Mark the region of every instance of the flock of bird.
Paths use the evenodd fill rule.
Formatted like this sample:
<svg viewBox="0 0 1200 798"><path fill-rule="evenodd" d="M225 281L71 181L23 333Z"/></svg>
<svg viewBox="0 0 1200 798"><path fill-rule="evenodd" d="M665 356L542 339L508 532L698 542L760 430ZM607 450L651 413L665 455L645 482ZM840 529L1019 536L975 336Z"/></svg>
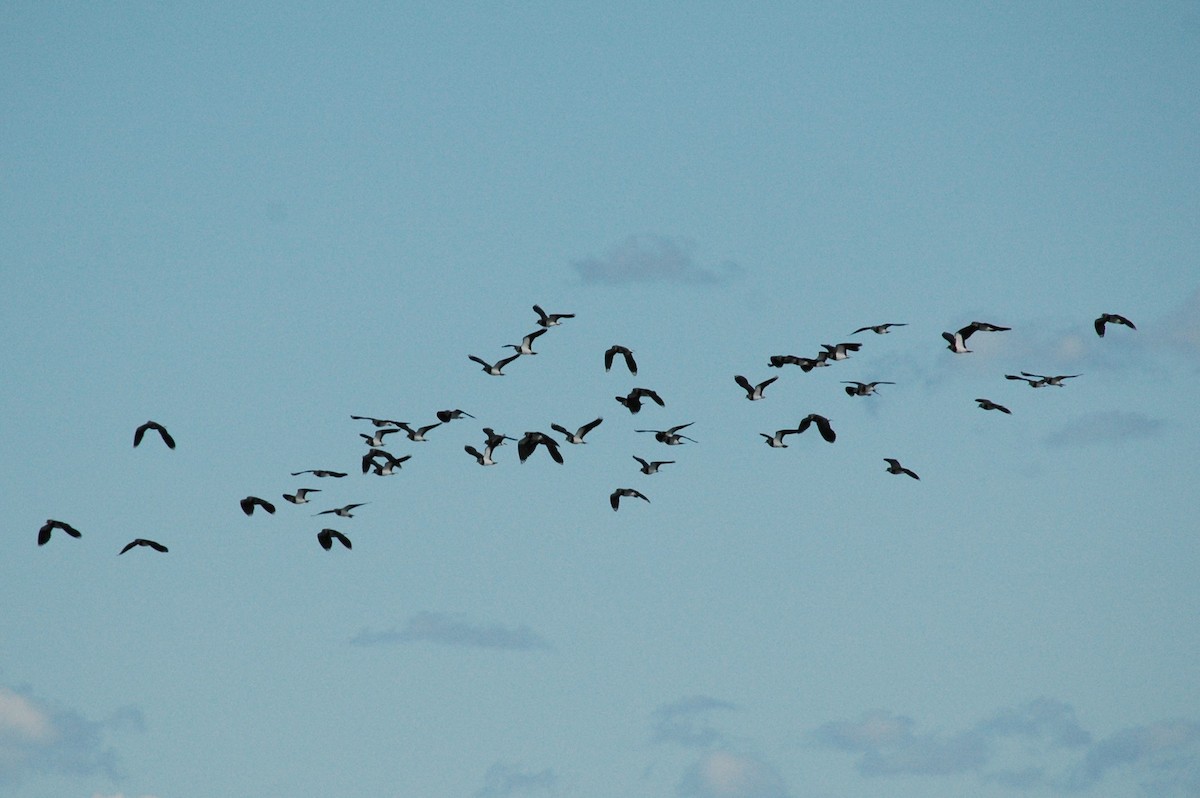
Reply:
<svg viewBox="0 0 1200 798"><path fill-rule="evenodd" d="M374 429L372 433L358 433L369 450L361 458L361 473L388 476L398 472L411 455L396 456L386 450L388 436L403 432L410 442L424 442L428 433L442 425L474 416L458 408L436 411L436 422L419 427L404 421L351 414L351 420L368 422ZM519 462L524 463L541 447L556 464L565 463L559 441L545 431L527 431L518 439L483 426L484 440L479 448L466 444L463 450L481 466L496 466L495 451L509 441L515 441ZM522 337L520 344L505 344L515 353L491 363L473 354L467 356L490 376L505 376L503 369L520 358L536 355L534 341L551 329L574 317L572 313L546 313L539 305L533 305L538 329ZM768 359L768 367L798 366L805 372L847 359L862 348L861 342L846 342L822 345L822 351L811 357L775 355ZM829 418L811 412L793 428L778 429L773 433L758 433L770 448L788 448L785 439L814 427L825 441L831 444L838 438ZM970 354L966 343L977 332L1008 332L1011 328L975 320L956 331L941 333L950 351L956 354ZM665 402L654 389L636 387L614 399L634 416L642 410L645 400L664 408ZM657 442L671 447L697 441L683 432L696 422L688 422L661 429L636 429L636 433L652 434ZM604 422L601 416L573 429L555 422L548 426L568 445L586 445L586 437ZM1077 378L1080 374L1042 375L1023 371L1005 375L1007 380L1024 381L1031 387L1063 387L1065 380ZM636 376L639 370L631 348L614 344L603 353L604 371L611 371L619 355L630 375ZM155 432L168 449L176 449L176 441L162 424L149 420L135 429L133 447L141 446L148 432ZM780 378L776 375L755 384L741 374L733 377L750 402L764 400L766 389ZM83 534L69 523L49 518L38 531L37 545L47 545L56 529L76 539ZM848 397L875 396L878 386L896 384L888 381L865 382L842 380ZM351 540L340 531L326 526L315 535L320 546L328 552L336 542L351 550ZM244 514L251 517L258 509L272 515L277 509L272 502L251 494L238 502ZM1132 321L1118 314L1104 313L1094 320L1095 333L1102 338L1111 323L1137 330ZM617 512L623 499L651 500L642 492L632 487L618 487L609 494L610 507ZM309 504L320 488L302 487L281 497L293 505ZM348 472L329 469L308 469L289 473L294 477L308 475L318 479L344 479ZM154 540L136 537L118 552L119 556L141 546L165 554L169 548ZM652 475L675 460L650 460L632 454L642 475ZM365 501L321 510L314 517L328 515L349 519ZM901 464L898 458L886 457L886 473L920 479L917 473ZM851 335L869 332L884 336L905 323L884 323L857 328ZM1011 414L1011 410L987 398L977 398L978 408Z"/></svg>

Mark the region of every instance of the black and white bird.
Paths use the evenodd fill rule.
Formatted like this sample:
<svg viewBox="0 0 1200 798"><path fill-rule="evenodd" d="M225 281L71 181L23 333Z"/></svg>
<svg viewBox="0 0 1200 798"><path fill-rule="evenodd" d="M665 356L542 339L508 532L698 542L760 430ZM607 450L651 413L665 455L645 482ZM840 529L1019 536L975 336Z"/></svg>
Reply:
<svg viewBox="0 0 1200 798"><path fill-rule="evenodd" d="M800 423L796 432L803 433L811 424L815 423L821 435L827 442L832 443L836 440L836 434L831 425L829 419L821 415L813 413L805 417Z"/></svg>
<svg viewBox="0 0 1200 798"><path fill-rule="evenodd" d="M540 306L535 304L532 308L539 318L537 323L544 328L560 325L563 319L574 318L575 314L571 313L559 313L549 314L544 311Z"/></svg>
<svg viewBox="0 0 1200 798"><path fill-rule="evenodd" d="M551 429L563 435L568 443L575 444L585 444L584 436L598 425L602 423L603 419L602 417L593 420L580 427L573 433L563 426L555 423L550 424Z"/></svg>
<svg viewBox="0 0 1200 798"><path fill-rule="evenodd" d="M648 475L657 473L663 465L676 463L673 461L648 461L635 455L633 457L639 464L641 473Z"/></svg>
<svg viewBox="0 0 1200 798"><path fill-rule="evenodd" d="M330 528L326 528L317 533L317 539L322 548L327 551L331 550L335 538L338 541L347 549L352 549L351 541L341 532Z"/></svg>
<svg viewBox="0 0 1200 798"><path fill-rule="evenodd" d="M640 433L653 433L656 440L667 445L682 445L685 441L698 442L687 436L680 434L679 431L690 426L696 422L689 422L684 424L679 425L663 430L634 430Z"/></svg>
<svg viewBox="0 0 1200 798"><path fill-rule="evenodd" d="M616 355L622 355L626 365L631 374L637 375L637 365L631 349L621 345L612 345L604 354L605 372L610 371Z"/></svg>
<svg viewBox="0 0 1200 798"><path fill-rule="evenodd" d="M76 538L81 538L81 532L68 523L52 519L48 519L45 523L39 530L37 541L37 546L43 546L50 540L53 530L58 529L64 531L70 536Z"/></svg>
<svg viewBox="0 0 1200 798"><path fill-rule="evenodd" d="M1102 313L1094 322L1094 328L1098 336L1104 337L1106 324L1112 323L1126 326L1136 331L1135 325L1128 319L1118 314Z"/></svg>
<svg viewBox="0 0 1200 798"><path fill-rule="evenodd" d="M492 455L494 450L492 446L485 446L482 452L470 445L465 445L464 451L474 457L479 465L484 466L489 466L497 464Z"/></svg>
<svg viewBox="0 0 1200 798"><path fill-rule="evenodd" d="M394 474L411 455L397 457L383 450L372 448L362 459L362 473L365 474L372 470L376 476L385 476Z"/></svg>
<svg viewBox="0 0 1200 798"><path fill-rule="evenodd" d="M864 383L855 381L842 381L846 385L845 392L850 396L869 396L875 394L877 385L891 385L895 384L894 382L882 381L876 381L868 383Z"/></svg>
<svg viewBox="0 0 1200 798"><path fill-rule="evenodd" d="M444 409L437 411L436 416L441 423L447 423L450 421L460 419L464 417L471 418L475 418L474 416L460 409Z"/></svg>
<svg viewBox="0 0 1200 798"><path fill-rule="evenodd" d="M619 488L610 493L610 505L614 511L618 510L621 497L629 497L642 499L648 503L650 500L643 494L635 489L629 488Z"/></svg>
<svg viewBox="0 0 1200 798"><path fill-rule="evenodd" d="M408 440L416 442L424 442L427 440L425 436L430 431L443 423L439 421L419 428L414 428L406 423L400 423L399 428L407 433Z"/></svg>
<svg viewBox="0 0 1200 798"><path fill-rule="evenodd" d="M502 445L507 440L517 440L516 438L498 433L490 427L486 427L481 429L487 437L485 442L485 446L493 449Z"/></svg>
<svg viewBox="0 0 1200 798"><path fill-rule="evenodd" d="M148 421L136 428L133 441L133 446L136 447L141 443L146 432L152 430L158 433L165 444L170 450L176 448L176 443L165 427L158 423L153 421Z"/></svg>
<svg viewBox="0 0 1200 798"><path fill-rule="evenodd" d="M800 357L793 355L774 355L769 357L768 366L775 368L781 368L785 365L799 365Z"/></svg>
<svg viewBox="0 0 1200 798"><path fill-rule="evenodd" d="M735 375L734 379L737 385L746 391L747 397L750 401L755 401L763 399L764 390L772 383L778 379L778 376L774 376L753 386L746 377L742 375Z"/></svg>
<svg viewBox="0 0 1200 798"><path fill-rule="evenodd" d="M982 331L989 332L1009 331L1011 328L978 321L974 321L953 333L943 331L942 336L948 343L947 348L956 354L963 353L969 353L973 350L966 349L966 341L973 333Z"/></svg>
<svg viewBox="0 0 1200 798"><path fill-rule="evenodd" d="M897 459L893 458L883 458L889 465L887 471L892 474L905 474L916 480L920 479L916 473L907 468L903 467Z"/></svg>
<svg viewBox="0 0 1200 798"><path fill-rule="evenodd" d="M822 344L827 360L841 361L848 358L850 352L857 352L861 347L862 343L839 343L835 345Z"/></svg>
<svg viewBox="0 0 1200 798"><path fill-rule="evenodd" d="M383 428L377 429L373 435L369 435L364 433L359 433L359 436L364 439L365 443L372 448L376 448L386 444L384 439L386 435L402 431L397 427Z"/></svg>
<svg viewBox="0 0 1200 798"><path fill-rule="evenodd" d="M291 472L291 476L298 476L304 474L311 474L315 477L320 478L341 478L347 475L345 472L340 472L322 469L312 469L298 472Z"/></svg>
<svg viewBox="0 0 1200 798"><path fill-rule="evenodd" d="M788 434L798 434L802 430L798 428L796 429L785 429L777 430L772 436L764 433L757 433L765 439L765 443L772 448L787 448L787 444L783 441Z"/></svg>
<svg viewBox="0 0 1200 798"><path fill-rule="evenodd" d="M997 410L1007 414L1011 414L1011 410L1004 406L994 402L986 398L977 398L976 401L981 409L988 410Z"/></svg>
<svg viewBox="0 0 1200 798"><path fill-rule="evenodd" d="M653 390L639 387L635 387L624 397L620 396L614 397L617 401L628 409L632 414L636 414L642 409L642 400L647 398L654 402L660 406L665 406L665 403L659 395Z"/></svg>
<svg viewBox="0 0 1200 798"><path fill-rule="evenodd" d="M248 496L240 500L239 504L243 512L248 516L252 515L256 507L260 507L269 514L274 514L276 509L273 504L259 497L253 496Z"/></svg>
<svg viewBox="0 0 1200 798"><path fill-rule="evenodd" d="M147 539L137 538L127 544L118 554L119 556L136 547L148 547L158 552L163 553L169 552L167 547L155 541Z"/></svg>
<svg viewBox="0 0 1200 798"><path fill-rule="evenodd" d="M353 517L353 510L360 506L364 506L367 503L355 503L345 505L341 507L319 512L313 517L325 514L333 514L340 517L349 518Z"/></svg>
<svg viewBox="0 0 1200 798"><path fill-rule="evenodd" d="M483 367L484 372L492 376L504 376L502 369L507 365L520 357L519 353L508 357L491 364L474 355L468 355L469 359L479 364Z"/></svg>
<svg viewBox="0 0 1200 798"><path fill-rule="evenodd" d="M504 347L513 349L519 355L536 355L537 353L532 348L532 344L535 339L546 332L547 328L543 328L523 336L522 340L520 344L506 344Z"/></svg>
<svg viewBox="0 0 1200 798"><path fill-rule="evenodd" d="M1006 379L1025 381L1033 388L1037 388L1049 386L1059 387L1063 387L1063 380L1082 376L1078 374L1074 375L1038 375L1022 371L1019 375L1005 375Z"/></svg>
<svg viewBox="0 0 1200 798"><path fill-rule="evenodd" d="M543 446L556 463L563 464L563 458L556 441L547 434L536 431L527 431L517 444L519 459L523 464L539 445Z"/></svg>
<svg viewBox="0 0 1200 798"><path fill-rule="evenodd" d="M295 504L304 504L312 501L307 497L309 493L320 492L320 489L300 488L293 494L283 494L283 498L289 502Z"/></svg>
<svg viewBox="0 0 1200 798"><path fill-rule="evenodd" d="M367 417L355 415L349 416L354 420L364 420L368 421L376 427L395 427L399 422L388 419L383 419L371 417Z"/></svg>
<svg viewBox="0 0 1200 798"><path fill-rule="evenodd" d="M892 327L906 326L906 323L885 323L883 324L863 326L850 334L856 334L868 331L878 334L886 334L890 333Z"/></svg>

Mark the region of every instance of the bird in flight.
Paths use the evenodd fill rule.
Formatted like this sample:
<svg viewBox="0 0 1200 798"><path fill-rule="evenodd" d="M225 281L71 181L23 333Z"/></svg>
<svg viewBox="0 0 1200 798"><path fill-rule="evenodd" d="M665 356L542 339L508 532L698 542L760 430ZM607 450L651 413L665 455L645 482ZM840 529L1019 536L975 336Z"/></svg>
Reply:
<svg viewBox="0 0 1200 798"><path fill-rule="evenodd" d="M1025 381L1033 388L1038 388L1048 386L1063 387L1063 380L1080 376L1079 374L1073 375L1055 375L1053 376L1033 374L1021 371L1019 375L1005 375L1006 379Z"/></svg>
<svg viewBox="0 0 1200 798"><path fill-rule="evenodd" d="M551 429L563 435L568 443L575 444L585 444L584 436L602 422L604 418L600 417L578 428L576 432L572 433L571 431L559 424L551 424Z"/></svg>
<svg viewBox="0 0 1200 798"><path fill-rule="evenodd" d="M364 433L358 433L367 445L373 448L378 448L386 443L384 439L386 435L402 431L399 427L392 427L388 428L381 428L377 429L374 435L368 435Z"/></svg>
<svg viewBox="0 0 1200 798"><path fill-rule="evenodd" d="M1104 337L1106 324L1112 323L1126 326L1136 331L1135 325L1128 319L1118 314L1104 313L1094 321L1094 328L1098 336Z"/></svg>
<svg viewBox="0 0 1200 798"><path fill-rule="evenodd" d="M747 394L747 398L752 401L762 400L765 388L778 379L778 375L752 386L747 378L741 375L735 375L734 380Z"/></svg>
<svg viewBox="0 0 1200 798"><path fill-rule="evenodd" d="M81 537L81 532L68 523L52 519L48 519L45 523L39 530L37 542L38 546L43 546L50 540L53 530L58 529L62 530L72 537L77 538Z"/></svg>
<svg viewBox="0 0 1200 798"><path fill-rule="evenodd" d="M621 497L628 497L639 498L649 503L650 500L643 494L635 489L629 488L619 488L610 493L610 505L614 511L618 510Z"/></svg>
<svg viewBox="0 0 1200 798"><path fill-rule="evenodd" d="M397 426L400 422L388 419L382 419L371 417L367 417L355 415L349 416L354 420L367 420L377 427L392 427Z"/></svg>
<svg viewBox="0 0 1200 798"><path fill-rule="evenodd" d="M534 355L539 354L532 349L532 344L535 339L546 332L548 328L543 328L523 336L522 340L520 344L506 344L504 347L513 349L519 355Z"/></svg>
<svg viewBox="0 0 1200 798"><path fill-rule="evenodd" d="M897 459L893 458L883 458L889 464L887 471L892 474L905 474L916 480L920 479L916 473L907 468L903 467Z"/></svg>
<svg viewBox="0 0 1200 798"><path fill-rule="evenodd" d="M482 359L474 355L468 355L469 359L481 365L485 373L492 376L504 376L502 369L513 361L519 358L521 354L514 354L514 355L501 359L494 364L490 364Z"/></svg>
<svg viewBox="0 0 1200 798"><path fill-rule="evenodd" d="M364 505L366 503L353 503L341 507L320 512L314 515L314 517L324 514L334 514L340 517L350 518L354 517L352 511L356 508Z"/></svg>
<svg viewBox="0 0 1200 798"><path fill-rule="evenodd" d="M440 421L429 425L414 429L407 423L402 423L398 425L400 429L405 431L409 440L416 442L424 442L427 440L425 436L429 431L443 423Z"/></svg>
<svg viewBox="0 0 1200 798"><path fill-rule="evenodd" d="M811 424L815 423L821 435L827 442L832 443L836 440L836 433L831 427L829 419L821 415L813 413L805 417L800 423L796 432L803 433Z"/></svg>
<svg viewBox="0 0 1200 798"><path fill-rule="evenodd" d="M849 356L848 352L856 352L861 348L862 344L858 343L839 343L835 345L821 344L825 351L826 359L835 361L847 359Z"/></svg>
<svg viewBox="0 0 1200 798"><path fill-rule="evenodd" d="M411 458L411 454L398 457L394 456L384 450L372 448L362 459L362 473L366 474L373 469L376 476L384 476L393 474L406 461ZM382 458L384 462L378 462Z"/></svg>
<svg viewBox="0 0 1200 798"><path fill-rule="evenodd" d="M493 449L504 444L504 440L516 440L515 438L495 432L493 428L488 427L481 430L487 437L485 442L485 446Z"/></svg>
<svg viewBox="0 0 1200 798"><path fill-rule="evenodd" d="M992 332L1007 331L1012 328L982 322L974 321L953 333L943 331L942 336L947 342L949 349L955 353L968 353L972 351L966 348L966 341L973 333L981 331Z"/></svg>
<svg viewBox="0 0 1200 798"><path fill-rule="evenodd" d="M261 498L254 496L248 496L240 500L239 504L243 512L248 516L252 515L256 507L260 507L265 510L268 514L274 514L276 509L273 504Z"/></svg>
<svg viewBox="0 0 1200 798"><path fill-rule="evenodd" d="M336 530L330 528L326 528L317 533L317 539L322 548L328 551L332 548L333 540L336 539L347 549L352 549L351 541L342 533Z"/></svg>
<svg viewBox="0 0 1200 798"><path fill-rule="evenodd" d="M693 439L679 433L679 431L690 426L696 422L689 422L684 424L678 425L665 430L634 430L640 433L654 433L656 440L667 445L681 445L685 441L698 442Z"/></svg>
<svg viewBox="0 0 1200 798"><path fill-rule="evenodd" d="M537 323L544 328L560 325L562 319L574 318L575 314L567 313L547 314L540 306L535 304L532 308L539 318Z"/></svg>
<svg viewBox="0 0 1200 798"><path fill-rule="evenodd" d="M452 420L456 420L465 417L474 418L474 416L460 409L446 409L437 411L436 416L441 423L446 423Z"/></svg>
<svg viewBox="0 0 1200 798"><path fill-rule="evenodd" d="M496 465L496 461L492 457L494 450L492 446L485 446L483 451L481 452L471 445L465 445L464 451L474 457L479 465L484 466Z"/></svg>
<svg viewBox="0 0 1200 798"><path fill-rule="evenodd" d="M539 445L545 448L556 463L563 464L563 458L556 441L545 433L534 431L527 431L523 437L517 443L519 459L523 464Z"/></svg>
<svg viewBox="0 0 1200 798"><path fill-rule="evenodd" d="M876 394L876 386L883 384L891 385L896 383L885 381L877 381L868 383L864 383L855 381L842 381L846 385L845 392L850 396L867 396Z"/></svg>
<svg viewBox="0 0 1200 798"><path fill-rule="evenodd" d="M783 441L788 434L799 434L802 430L798 428L796 429L785 429L777 430L772 436L764 433L757 433L765 439L765 443L772 448L787 448L787 444Z"/></svg>
<svg viewBox="0 0 1200 798"><path fill-rule="evenodd" d="M298 472L291 472L291 476L298 476L304 474L311 474L315 477L322 478L341 478L346 476L347 473L321 469L314 469L310 470L305 470Z"/></svg>
<svg viewBox="0 0 1200 798"><path fill-rule="evenodd" d="M1006 414L1011 414L1011 410L1004 406L985 398L977 398L976 401L981 409L988 410L997 410Z"/></svg>
<svg viewBox="0 0 1200 798"><path fill-rule="evenodd" d="M615 397L616 401L625 406L632 414L636 414L642 409L642 399L648 398L660 406L666 406L661 397L653 390L639 387L634 387L628 395L623 397L619 396Z"/></svg>
<svg viewBox="0 0 1200 798"><path fill-rule="evenodd" d="M641 473L648 475L658 473L661 466L668 464L672 464L676 461L648 461L635 455L632 457L639 463Z"/></svg>
<svg viewBox="0 0 1200 798"><path fill-rule="evenodd" d="M883 324L863 326L850 334L856 334L867 331L870 331L877 334L886 334L890 333L892 327L906 326L906 323L885 323Z"/></svg>
<svg viewBox="0 0 1200 798"><path fill-rule="evenodd" d="M283 498L293 504L303 504L312 501L306 497L309 493L320 492L320 489L301 488L296 491L296 494L283 494Z"/></svg>
<svg viewBox="0 0 1200 798"><path fill-rule="evenodd" d="M610 370L616 355L622 355L626 365L631 374L637 375L637 365L634 359L632 350L622 345L613 345L605 352L604 356L605 372Z"/></svg>
<svg viewBox="0 0 1200 798"><path fill-rule="evenodd" d="M144 436L148 430L152 430L156 432L160 435L162 440L169 449L175 449L176 443L165 427L158 423L153 421L148 421L136 428L134 437L133 446L136 447L141 443Z"/></svg>
<svg viewBox="0 0 1200 798"><path fill-rule="evenodd" d="M149 547L156 551L163 553L169 552L167 547L155 541L147 539L137 538L127 544L118 554L119 556L136 547Z"/></svg>

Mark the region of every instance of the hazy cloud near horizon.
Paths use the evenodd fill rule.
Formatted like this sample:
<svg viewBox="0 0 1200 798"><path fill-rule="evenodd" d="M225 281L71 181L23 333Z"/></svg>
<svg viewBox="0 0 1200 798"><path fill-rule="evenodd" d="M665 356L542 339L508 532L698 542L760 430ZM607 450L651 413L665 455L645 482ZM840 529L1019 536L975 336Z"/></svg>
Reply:
<svg viewBox="0 0 1200 798"><path fill-rule="evenodd" d="M741 270L734 262L726 261L713 268L707 268L697 263L691 255L692 242L663 236L633 235L612 249L602 259L594 256L574 261L571 265L584 284L635 284L646 283L713 284L725 283L740 275Z"/></svg>
<svg viewBox="0 0 1200 798"><path fill-rule="evenodd" d="M485 775L485 785L473 794L475 798L504 798L511 795L552 794L558 780L553 770L547 769L536 772L514 765L497 762L490 767Z"/></svg>
<svg viewBox="0 0 1200 798"><path fill-rule="evenodd" d="M1164 422L1133 411L1114 410L1087 413L1079 416L1048 435L1044 442L1052 447L1084 446L1088 445L1149 438L1159 433L1164 426Z"/></svg>
<svg viewBox="0 0 1200 798"><path fill-rule="evenodd" d="M365 646L427 642L445 645L524 651L550 648L544 638L525 625L510 628L499 624L482 624L470 622L462 617L426 611L411 616L403 625L382 631L362 630L350 642L354 645Z"/></svg>

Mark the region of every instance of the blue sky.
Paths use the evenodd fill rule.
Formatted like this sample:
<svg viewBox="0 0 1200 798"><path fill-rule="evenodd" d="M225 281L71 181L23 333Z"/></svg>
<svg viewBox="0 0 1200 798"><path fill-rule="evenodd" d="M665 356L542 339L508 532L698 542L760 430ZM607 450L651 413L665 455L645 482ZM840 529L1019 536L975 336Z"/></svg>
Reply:
<svg viewBox="0 0 1200 798"><path fill-rule="evenodd" d="M1194 477L1200 442L1194 399L1200 378L1200 14L1195 4L616 4L116 5L6 3L0 35L0 281L4 538L0 567L0 793L14 798L379 795L784 798L1200 795L1199 593ZM522 465L511 442L483 469L462 451L490 427L511 435L605 419L557 465L540 451ZM425 424L450 407L471 412L415 443L393 434L386 448L412 457L393 477L361 475L363 414ZM573 315L495 378L466 358L498 359L536 327L532 304ZM768 368L768 358L855 339L862 350L826 369ZM831 446L810 430L771 450L758 435L792 427L811 412L829 416L839 438ZM1013 328L971 337L972 354L951 354L939 335L976 319ZM603 352L616 342L635 350L640 373L603 369ZM640 385L665 399L633 416L613 399ZM164 423L179 446L130 442L147 418ZM693 443L667 448L643 432L687 423ZM1018 372L1082 375L1040 390L1003 377ZM354 549L321 550L315 534L327 525L346 533ZM276 514L243 516L237 501L251 494L276 502ZM842 380L888 381L874 397L846 397ZM1097 338L1091 321L1106 311L1135 321ZM35 545L47 517L82 531ZM777 381L750 403L733 375ZM138 536L163 542L171 552L117 551ZM615 488L634 487L651 499L608 506ZM342 480L290 476L314 467L351 472ZM888 475L883 457L897 457L922 478ZM298 487L321 488L307 506L281 501ZM643 476L632 456L676 462ZM312 514L362 501L351 520ZM885 336L850 331L879 322L904 323ZM1008 405L1011 416L979 409L979 396Z"/></svg>

